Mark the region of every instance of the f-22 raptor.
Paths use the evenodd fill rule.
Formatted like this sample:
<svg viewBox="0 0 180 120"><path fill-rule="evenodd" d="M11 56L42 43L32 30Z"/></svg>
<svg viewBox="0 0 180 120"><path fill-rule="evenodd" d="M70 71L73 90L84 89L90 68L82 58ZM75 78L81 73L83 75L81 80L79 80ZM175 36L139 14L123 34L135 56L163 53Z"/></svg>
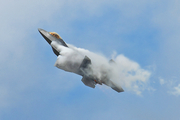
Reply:
<svg viewBox="0 0 180 120"><path fill-rule="evenodd" d="M77 72L74 73L81 75L83 77L81 81L87 86L92 87L90 88L95 88L96 83L97 84L101 84L100 85L104 84L111 87L113 89L118 92L123 92L125 91L121 88L123 87L118 86L111 81L109 77L109 76L104 77L106 78L102 78L106 80L99 80L97 76L89 75L88 71L94 72L91 69L87 71L88 70L84 70L88 68L86 67L92 64L91 61L91 59L87 56L85 56ZM45 40L50 44L55 55L59 56L60 54L60 52L58 52L57 48L51 45L51 44L53 41L57 41L59 45L61 45L68 48L69 47L57 33L53 32L48 32L44 30L39 28L38 30ZM113 62L113 60L110 60L110 62Z"/></svg>

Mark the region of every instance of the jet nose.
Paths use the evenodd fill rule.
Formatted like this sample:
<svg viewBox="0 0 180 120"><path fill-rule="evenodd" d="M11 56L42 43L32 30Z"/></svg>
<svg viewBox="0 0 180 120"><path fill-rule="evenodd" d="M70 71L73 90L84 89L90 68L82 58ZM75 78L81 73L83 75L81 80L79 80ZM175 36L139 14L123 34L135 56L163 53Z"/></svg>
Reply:
<svg viewBox="0 0 180 120"><path fill-rule="evenodd" d="M39 32L48 43L51 44L51 42L56 40L57 42L58 40L59 44L64 45L62 46L69 47L67 45L57 33L53 32L48 32L40 28L38 28L38 30Z"/></svg>
<svg viewBox="0 0 180 120"><path fill-rule="evenodd" d="M49 32L46 31L40 28L38 28L38 30L40 33L49 44L51 44L51 40L52 42L51 38L52 39L49 33Z"/></svg>
<svg viewBox="0 0 180 120"><path fill-rule="evenodd" d="M38 28L38 31L42 34L44 34L48 32L40 28Z"/></svg>
<svg viewBox="0 0 180 120"><path fill-rule="evenodd" d="M38 30L39 32L43 30L44 29L38 28Z"/></svg>

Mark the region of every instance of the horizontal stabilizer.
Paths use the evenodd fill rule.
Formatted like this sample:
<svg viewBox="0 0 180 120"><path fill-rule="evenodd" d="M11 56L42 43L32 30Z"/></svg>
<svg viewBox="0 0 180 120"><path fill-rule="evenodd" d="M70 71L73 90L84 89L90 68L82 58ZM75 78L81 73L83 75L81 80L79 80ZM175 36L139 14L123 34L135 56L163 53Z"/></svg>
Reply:
<svg viewBox="0 0 180 120"><path fill-rule="evenodd" d="M109 86L114 90L118 92L124 92L123 88L114 84L112 81L109 80L102 83L107 84L105 85Z"/></svg>
<svg viewBox="0 0 180 120"><path fill-rule="evenodd" d="M83 77L81 81L87 86L92 87L90 88L95 88L95 83L96 85L95 81L92 80L86 77Z"/></svg>
<svg viewBox="0 0 180 120"><path fill-rule="evenodd" d="M123 92L125 91L121 88L123 87L118 87L114 86L110 88L112 88L112 89L118 92Z"/></svg>

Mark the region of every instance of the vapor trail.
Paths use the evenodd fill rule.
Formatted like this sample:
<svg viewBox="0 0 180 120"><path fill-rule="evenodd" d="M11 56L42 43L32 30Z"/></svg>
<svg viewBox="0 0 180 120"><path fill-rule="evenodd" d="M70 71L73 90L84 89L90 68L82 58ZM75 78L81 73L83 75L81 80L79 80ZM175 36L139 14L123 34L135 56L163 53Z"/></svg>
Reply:
<svg viewBox="0 0 180 120"><path fill-rule="evenodd" d="M103 79L104 75L107 74L110 78L110 80L118 86L121 86L127 90L132 91L136 92L135 93L140 95L142 91L143 90L144 90L149 79L151 74L148 70L142 69L139 64L129 59L123 55L121 54L114 57L114 62L112 63L109 62L108 58L105 57L105 56L95 53L89 51L84 49L75 47L72 45L67 45L71 48L77 51L83 55L87 55L91 60L92 61L92 65L91 67L96 75L99 79Z"/></svg>

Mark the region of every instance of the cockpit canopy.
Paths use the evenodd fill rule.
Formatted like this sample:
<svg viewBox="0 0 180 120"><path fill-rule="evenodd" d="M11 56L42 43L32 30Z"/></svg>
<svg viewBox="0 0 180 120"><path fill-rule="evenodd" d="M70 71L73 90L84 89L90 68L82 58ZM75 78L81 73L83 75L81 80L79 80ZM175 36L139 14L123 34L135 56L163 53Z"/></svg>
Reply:
<svg viewBox="0 0 180 120"><path fill-rule="evenodd" d="M58 39L63 39L55 32L49 32L49 33Z"/></svg>

